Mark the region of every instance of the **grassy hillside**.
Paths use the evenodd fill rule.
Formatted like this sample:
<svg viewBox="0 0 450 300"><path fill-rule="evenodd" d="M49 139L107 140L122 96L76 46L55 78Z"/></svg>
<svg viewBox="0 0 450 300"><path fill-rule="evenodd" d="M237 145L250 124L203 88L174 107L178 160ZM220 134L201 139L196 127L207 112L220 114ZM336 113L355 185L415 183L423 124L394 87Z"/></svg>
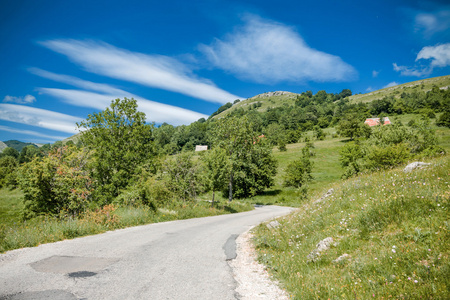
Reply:
<svg viewBox="0 0 450 300"><path fill-rule="evenodd" d="M406 93L419 92L419 91L424 92L430 91L434 84L440 88L450 88L450 75L447 76L444 76L426 79L416 81L398 85L363 94L353 95L349 97L352 103L356 103L360 102L364 103L390 96L400 97L401 93L406 92Z"/></svg>
<svg viewBox="0 0 450 300"><path fill-rule="evenodd" d="M314 193L312 198L296 212L280 220L281 227L270 229L263 224L256 229L255 242L259 252L259 260L266 264L271 272L295 299L345 299L349 298L362 299L404 299L448 299L450 295L449 231L450 173L450 160L447 156L428 161L431 166L405 174L401 168L362 176L323 187L321 191ZM307 256L315 249L318 243L328 237L332 238L331 248L315 256ZM332 195L320 201L321 196L330 188L334 189ZM345 257L338 261L334 261L340 257Z"/></svg>
<svg viewBox="0 0 450 300"><path fill-rule="evenodd" d="M450 84L450 75L446 76L425 79L398 85L393 87L386 88L363 94L358 94L350 96L349 99L351 103L357 103L361 102L365 103L391 96L398 97L404 92L411 93L415 91L428 92L435 85L441 88L449 88ZM230 108L213 117L216 118L220 118L239 108L248 109L254 106L257 111L263 112L267 110L267 108L274 108L286 105L294 105L296 98L299 94L287 92L281 92L269 92L258 95L239 102L235 104Z"/></svg>
<svg viewBox="0 0 450 300"><path fill-rule="evenodd" d="M273 151L280 164L276 185L272 191L254 198L253 202L285 204L301 207L294 213L279 220L281 227L269 230L264 224L255 229L255 243L258 249L259 259L282 284L294 299L348 299L389 299L416 299L421 298L446 299L450 298L450 285L448 281L450 274L450 256L448 207L450 199L450 156L426 160L432 166L404 174L401 167L386 171L363 175L347 180L339 179L342 172L338 159L340 149L347 141L339 138L329 139L315 142L314 177L307 200L302 200L297 190L281 187L283 168L299 155L304 143L289 145L286 152ZM330 236L333 240L331 248L323 253L314 261L308 258L318 243ZM450 150L450 128L434 127L441 145L449 154ZM404 125L419 115L402 115L393 117L393 121L401 121ZM331 187L335 191L328 197L320 200ZM332 262L346 253L342 261Z"/></svg>
<svg viewBox="0 0 450 300"><path fill-rule="evenodd" d="M273 108L285 105L293 105L298 94L289 92L276 91L278 92L269 92L261 94L255 96L239 102L235 103L232 107L213 117L219 119L227 115L234 110L241 108L248 110L253 108L260 112L266 111L269 107Z"/></svg>

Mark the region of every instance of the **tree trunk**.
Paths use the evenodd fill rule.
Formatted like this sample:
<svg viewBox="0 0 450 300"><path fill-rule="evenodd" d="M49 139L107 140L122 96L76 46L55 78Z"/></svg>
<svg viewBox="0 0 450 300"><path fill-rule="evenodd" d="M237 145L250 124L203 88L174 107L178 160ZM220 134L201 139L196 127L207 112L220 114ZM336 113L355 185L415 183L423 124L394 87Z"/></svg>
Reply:
<svg viewBox="0 0 450 300"><path fill-rule="evenodd" d="M230 175L229 188L229 202L233 201L232 200L232 192L233 178L233 174Z"/></svg>
<svg viewBox="0 0 450 300"><path fill-rule="evenodd" d="M215 196L215 192L213 189L212 203L211 208L214 208L214 202Z"/></svg>

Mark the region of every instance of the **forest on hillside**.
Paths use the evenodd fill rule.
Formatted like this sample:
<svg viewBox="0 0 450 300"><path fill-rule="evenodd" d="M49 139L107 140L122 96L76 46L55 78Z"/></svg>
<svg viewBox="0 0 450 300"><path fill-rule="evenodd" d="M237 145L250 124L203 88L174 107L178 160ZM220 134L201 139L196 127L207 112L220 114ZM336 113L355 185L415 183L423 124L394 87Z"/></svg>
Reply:
<svg viewBox="0 0 450 300"><path fill-rule="evenodd" d="M154 210L158 208L192 204L199 195L211 191L213 195L213 206L215 192L221 192L227 199L252 197L272 186L277 172L277 162L272 153L273 145L284 151L287 144L303 140L308 142L298 160L288 167L284 175L285 185L300 188L310 179L311 169L310 157L313 153L313 140L323 140L326 135L323 129L335 126L339 135L349 138L352 142L346 144L341 153L341 164L345 169L345 178L361 172L397 165L415 156L428 156L443 152L437 145L436 137L430 127L430 118L438 117L436 125L450 127L450 90L433 87L429 92L419 91L402 94L398 97L387 97L367 103L350 103L347 97L351 95L351 90L343 90L340 94L304 92L297 97L294 104L275 107L260 112L257 104L233 110L222 118L201 119L189 125L175 127L166 123L158 127L145 122L147 116L140 112L134 99L116 99L103 111L91 115L77 126L83 131L77 144L59 142L39 148L27 146L20 152L10 147L3 151L0 158L0 185L12 188L19 187L24 193L23 218L31 218L41 215L80 215L89 210L107 205L130 206L147 206ZM396 124L371 128L364 124L364 118L398 115L412 112L421 116L407 124ZM208 145L210 150L193 155L194 145ZM313 139L305 135L307 131L313 132Z"/></svg>

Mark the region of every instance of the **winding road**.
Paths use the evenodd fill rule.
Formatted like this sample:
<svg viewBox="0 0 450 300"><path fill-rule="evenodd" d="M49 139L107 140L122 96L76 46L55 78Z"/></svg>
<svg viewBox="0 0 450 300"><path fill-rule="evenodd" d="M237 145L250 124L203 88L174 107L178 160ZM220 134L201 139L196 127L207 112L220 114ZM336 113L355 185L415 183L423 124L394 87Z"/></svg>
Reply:
<svg viewBox="0 0 450 300"><path fill-rule="evenodd" d="M0 255L0 300L9 299L126 299L239 299L239 295L235 292L236 284L227 260L235 258L235 238L250 228L266 220L292 212L291 208L275 206L263 206L249 212L153 224L112 231L102 234L42 245L38 247L14 250Z"/></svg>

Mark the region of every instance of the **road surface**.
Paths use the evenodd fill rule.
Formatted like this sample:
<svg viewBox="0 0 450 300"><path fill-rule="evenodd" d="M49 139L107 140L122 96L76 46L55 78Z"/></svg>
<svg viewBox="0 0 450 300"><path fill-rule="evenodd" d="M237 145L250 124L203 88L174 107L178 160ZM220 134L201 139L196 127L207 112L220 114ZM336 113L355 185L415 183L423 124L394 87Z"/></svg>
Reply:
<svg viewBox="0 0 450 300"><path fill-rule="evenodd" d="M236 284L227 261L235 256L234 241L237 236L260 222L289 213L292 208L273 206L263 206L249 212L211 217L152 224L113 231L102 234L42 245L38 247L14 250L0 255L0 300L49 299L193 299L239 299L239 295L235 292Z"/></svg>

